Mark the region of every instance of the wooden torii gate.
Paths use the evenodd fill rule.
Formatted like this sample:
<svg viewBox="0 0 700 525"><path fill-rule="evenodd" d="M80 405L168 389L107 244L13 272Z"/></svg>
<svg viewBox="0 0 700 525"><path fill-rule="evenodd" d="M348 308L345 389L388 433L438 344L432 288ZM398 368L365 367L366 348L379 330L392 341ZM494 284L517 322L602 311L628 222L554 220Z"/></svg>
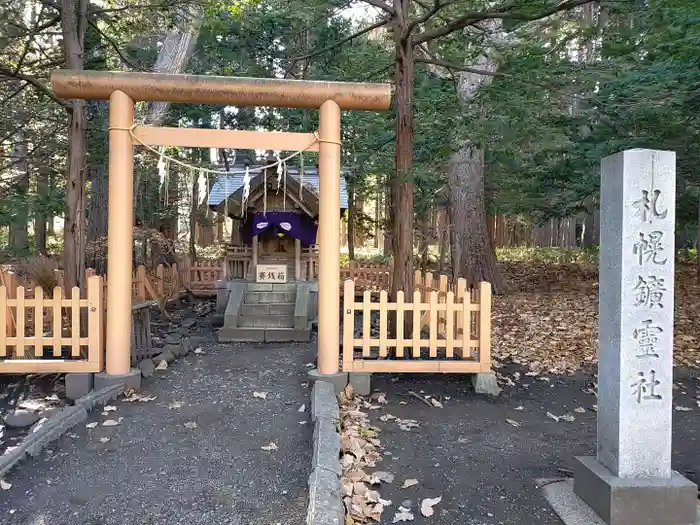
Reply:
<svg viewBox="0 0 700 525"><path fill-rule="evenodd" d="M340 247L339 197L340 193L340 110L388 110L392 93L391 84L378 84L205 76L168 74L57 70L51 76L52 89L57 96L67 99L109 100L108 282L106 356L106 372L108 376L126 376L130 374L131 296L133 235L133 154L134 140L148 146L165 146L254 149L305 150L319 152L319 224L318 373L322 375L337 374L339 369ZM320 109L320 122L318 134L196 129L139 126L134 124L134 104L138 101L154 101L244 106L259 106Z"/></svg>

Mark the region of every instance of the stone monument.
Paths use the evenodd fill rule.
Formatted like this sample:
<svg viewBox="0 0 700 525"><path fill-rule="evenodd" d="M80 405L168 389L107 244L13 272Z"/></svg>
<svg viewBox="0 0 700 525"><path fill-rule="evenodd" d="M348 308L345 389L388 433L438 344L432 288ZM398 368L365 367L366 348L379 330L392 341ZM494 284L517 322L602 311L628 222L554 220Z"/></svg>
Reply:
<svg viewBox="0 0 700 525"><path fill-rule="evenodd" d="M697 487L671 468L671 435L673 371L675 180L675 152L634 149L603 158L601 169L600 207L599 326L597 442L597 457L578 457L575 468L574 492L609 525L695 525L697 510Z"/></svg>

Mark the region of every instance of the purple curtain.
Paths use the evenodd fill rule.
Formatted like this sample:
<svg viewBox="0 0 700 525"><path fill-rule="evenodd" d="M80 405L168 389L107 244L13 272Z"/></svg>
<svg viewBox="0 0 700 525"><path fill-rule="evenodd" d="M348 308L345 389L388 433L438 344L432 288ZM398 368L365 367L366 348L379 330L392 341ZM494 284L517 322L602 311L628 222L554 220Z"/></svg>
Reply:
<svg viewBox="0 0 700 525"><path fill-rule="evenodd" d="M252 214L243 226L243 239L248 243L252 243L252 237L271 229L275 235L281 233L292 238L299 239L304 247L316 243L317 226L308 216L291 212L270 211L266 213L258 212Z"/></svg>

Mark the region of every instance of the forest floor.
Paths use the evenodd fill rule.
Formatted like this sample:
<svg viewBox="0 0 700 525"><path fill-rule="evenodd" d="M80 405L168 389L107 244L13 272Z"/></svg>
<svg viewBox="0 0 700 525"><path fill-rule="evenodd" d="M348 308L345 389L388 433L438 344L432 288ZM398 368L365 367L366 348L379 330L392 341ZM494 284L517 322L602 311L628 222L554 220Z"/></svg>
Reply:
<svg viewBox="0 0 700 525"><path fill-rule="evenodd" d="M595 363L597 354L598 307L598 277L597 265L586 263L560 264L533 260L523 262L505 263L501 266L511 289L510 294L493 297L492 334L492 358L499 362L511 362L524 365L532 372L557 374L578 371L583 365ZM700 365L700 287L695 280L695 265L677 264L675 282L675 316L674 357L676 366L696 368ZM510 378L516 381L522 378Z"/></svg>

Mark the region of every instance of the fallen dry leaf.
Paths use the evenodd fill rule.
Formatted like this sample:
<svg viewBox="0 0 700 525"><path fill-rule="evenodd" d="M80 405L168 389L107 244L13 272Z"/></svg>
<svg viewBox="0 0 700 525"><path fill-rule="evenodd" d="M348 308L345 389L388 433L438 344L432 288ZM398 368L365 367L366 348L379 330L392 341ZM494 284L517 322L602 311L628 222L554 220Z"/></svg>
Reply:
<svg viewBox="0 0 700 525"><path fill-rule="evenodd" d="M134 391L130 391L132 392L124 398L124 401L131 402L147 402L154 401L158 396L143 396L139 394Z"/></svg>
<svg viewBox="0 0 700 525"><path fill-rule="evenodd" d="M520 427L521 425L520 423L514 420L506 418L505 422L506 421L509 424L514 427Z"/></svg>
<svg viewBox="0 0 700 525"><path fill-rule="evenodd" d="M557 416L548 411L546 414L546 416L552 419L556 422L559 422L560 418L561 420L560 416Z"/></svg>
<svg viewBox="0 0 700 525"><path fill-rule="evenodd" d="M167 361L163 360L162 359L156 367L155 370L162 371L167 369L168 368L168 364Z"/></svg>
<svg viewBox="0 0 700 525"><path fill-rule="evenodd" d="M415 420L405 419L401 419L397 418L396 421L400 429L405 431L409 431L413 428L417 428L421 425Z"/></svg>
<svg viewBox="0 0 700 525"><path fill-rule="evenodd" d="M521 406L516 407L515 410L520 411L524 411L524 406L521 405Z"/></svg>
<svg viewBox="0 0 700 525"><path fill-rule="evenodd" d="M441 502L442 497L440 496L436 498L427 498L422 501L420 507L421 514L426 517L431 517L434 513L433 507Z"/></svg>
<svg viewBox="0 0 700 525"><path fill-rule="evenodd" d="M419 484L419 480L412 478L410 479L406 479L401 487L403 489L409 488L411 487Z"/></svg>
<svg viewBox="0 0 700 525"><path fill-rule="evenodd" d="M378 479L380 483L385 483L389 484L393 483L393 482L395 475L388 472L382 471L378 471L373 473L373 477L374 476Z"/></svg>
<svg viewBox="0 0 700 525"><path fill-rule="evenodd" d="M435 407L439 408L443 408L443 404L435 398L431 397L430 399L430 403Z"/></svg>
<svg viewBox="0 0 700 525"><path fill-rule="evenodd" d="M393 516L392 523L406 522L414 520L414 515L407 509L400 507L399 511Z"/></svg>
<svg viewBox="0 0 700 525"><path fill-rule="evenodd" d="M396 418L397 417L387 413L379 417L379 420L385 422L396 419Z"/></svg>
<svg viewBox="0 0 700 525"><path fill-rule="evenodd" d="M102 425L103 427L107 427L118 426L119 425L121 421L120 420L108 419L104 421L103 421Z"/></svg>
<svg viewBox="0 0 700 525"><path fill-rule="evenodd" d="M266 400L267 398L268 393L266 392L253 392L253 397L261 399Z"/></svg>
<svg viewBox="0 0 700 525"><path fill-rule="evenodd" d="M574 409L574 412L581 413L585 413L586 411L586 409L582 407L578 407Z"/></svg>
<svg viewBox="0 0 700 525"><path fill-rule="evenodd" d="M3 490L8 490L13 486L10 483L5 481L4 479L0 479L0 488Z"/></svg>
<svg viewBox="0 0 700 525"><path fill-rule="evenodd" d="M690 407L687 407L678 405L674 407L675 410L681 412L686 412L694 410Z"/></svg>
<svg viewBox="0 0 700 525"><path fill-rule="evenodd" d="M265 446L261 446L261 449L265 451L274 451L279 450L278 446L274 442L270 442L269 444Z"/></svg>

